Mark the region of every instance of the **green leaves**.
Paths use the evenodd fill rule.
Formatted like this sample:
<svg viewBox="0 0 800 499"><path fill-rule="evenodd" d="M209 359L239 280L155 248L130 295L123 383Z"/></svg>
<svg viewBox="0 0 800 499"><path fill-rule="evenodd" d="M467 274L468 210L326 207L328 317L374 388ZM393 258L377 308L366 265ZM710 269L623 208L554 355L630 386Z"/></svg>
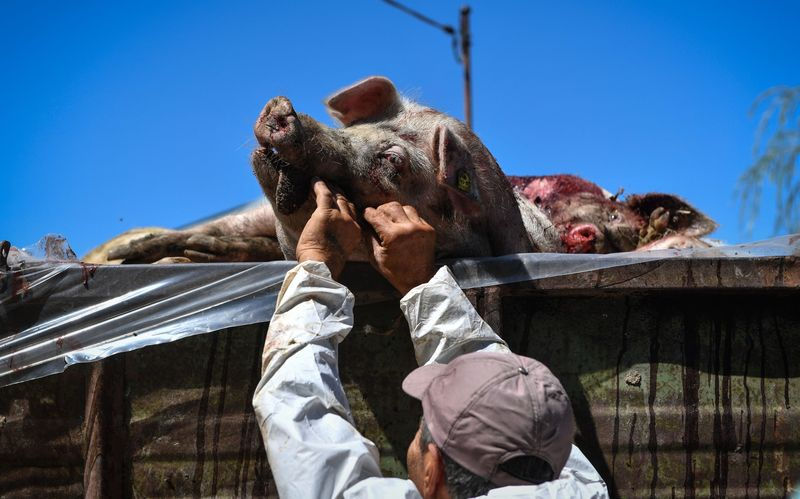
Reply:
<svg viewBox="0 0 800 499"><path fill-rule="evenodd" d="M740 177L737 190L741 203L740 218L745 224L745 232L751 233L761 205L764 184L771 185L775 190L776 216L773 230L777 233L783 231L800 232L800 173L797 168L798 158L800 154L800 87L776 86L767 90L757 97L751 108L751 114L755 114L759 109L763 109L755 135L753 150L754 161Z"/></svg>

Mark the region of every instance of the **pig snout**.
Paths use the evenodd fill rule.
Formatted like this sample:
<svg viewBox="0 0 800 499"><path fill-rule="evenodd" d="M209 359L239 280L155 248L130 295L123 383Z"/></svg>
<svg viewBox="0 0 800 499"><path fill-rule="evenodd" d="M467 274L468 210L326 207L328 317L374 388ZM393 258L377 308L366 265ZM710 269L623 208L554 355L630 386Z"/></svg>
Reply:
<svg viewBox="0 0 800 499"><path fill-rule="evenodd" d="M593 224L586 223L571 227L561 236L567 253L596 253L598 247L602 247L604 240L604 236L597 226Z"/></svg>
<svg viewBox="0 0 800 499"><path fill-rule="evenodd" d="M269 149L276 153L285 161L291 164L298 164L302 162L302 127L295 111L290 101L285 97L280 96L272 99L266 104L255 123L254 130L256 138L261 146Z"/></svg>
<svg viewBox="0 0 800 499"><path fill-rule="evenodd" d="M281 213L289 215L295 212L308 198L310 186L310 174L302 169L305 162L304 132L302 125L289 99L279 96L270 100L261 112L254 126L255 136L262 148L262 153L277 176L277 184L275 188L275 199L276 209Z"/></svg>

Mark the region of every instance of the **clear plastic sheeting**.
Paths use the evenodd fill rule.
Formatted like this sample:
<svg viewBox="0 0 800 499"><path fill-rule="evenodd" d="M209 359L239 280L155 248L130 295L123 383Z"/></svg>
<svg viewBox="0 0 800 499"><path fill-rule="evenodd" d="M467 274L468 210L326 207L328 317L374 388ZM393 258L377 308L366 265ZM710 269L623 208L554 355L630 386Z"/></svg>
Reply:
<svg viewBox="0 0 800 499"><path fill-rule="evenodd" d="M294 262L148 265L91 265L72 260L64 238L60 242L53 240L37 249L12 250L8 256L8 269L0 267L0 387L61 372L69 365L99 360L114 354L227 328L267 322L273 313L276 298L286 272L294 266ZM447 261L461 288L494 286L674 258L750 258L800 256L800 234L749 244L698 249L664 250L604 255L525 254ZM370 287L385 283L369 278L365 263L344 274L360 279L362 289L350 287L358 295L369 295ZM392 293L380 292L371 296L389 298Z"/></svg>
<svg viewBox="0 0 800 499"><path fill-rule="evenodd" d="M0 386L62 372L68 365L99 360L114 354L134 350L145 346L174 341L189 336L247 324L267 322L273 313L274 303L285 273L294 265L291 261L249 264L142 265L104 266L67 262L39 262L27 264L23 269L2 273L0 300Z"/></svg>
<svg viewBox="0 0 800 499"><path fill-rule="evenodd" d="M800 233L752 243L702 248L670 249L597 255L591 254L573 254L533 253L508 255L500 257L461 259L443 262L450 266L460 286L464 289L476 288L514 283L592 271L675 258L687 259L694 258L712 259L753 258L800 256Z"/></svg>

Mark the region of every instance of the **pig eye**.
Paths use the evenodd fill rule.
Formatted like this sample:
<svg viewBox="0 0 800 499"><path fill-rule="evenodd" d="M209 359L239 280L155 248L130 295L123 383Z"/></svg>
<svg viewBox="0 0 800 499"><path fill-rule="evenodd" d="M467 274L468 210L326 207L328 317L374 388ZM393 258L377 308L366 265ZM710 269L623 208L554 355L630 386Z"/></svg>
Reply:
<svg viewBox="0 0 800 499"><path fill-rule="evenodd" d="M405 155L403 150L398 146L392 146L380 155L382 159L388 161L392 166L397 167L402 167L405 163Z"/></svg>

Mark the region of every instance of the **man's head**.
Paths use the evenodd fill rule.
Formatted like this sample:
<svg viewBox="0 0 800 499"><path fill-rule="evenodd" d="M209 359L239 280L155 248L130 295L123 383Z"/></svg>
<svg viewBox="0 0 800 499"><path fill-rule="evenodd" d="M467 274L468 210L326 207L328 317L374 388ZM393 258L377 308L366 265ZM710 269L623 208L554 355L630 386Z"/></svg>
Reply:
<svg viewBox="0 0 800 499"><path fill-rule="evenodd" d="M447 365L435 364L421 367L410 374L403 383L403 390L422 401L424 416L419 430L408 451L409 476L424 497L463 497L480 495L495 487L538 484L558 477L570 454L574 428L571 405L561 384L548 368L536 360L508 353L489 353L479 352L459 357Z"/></svg>

